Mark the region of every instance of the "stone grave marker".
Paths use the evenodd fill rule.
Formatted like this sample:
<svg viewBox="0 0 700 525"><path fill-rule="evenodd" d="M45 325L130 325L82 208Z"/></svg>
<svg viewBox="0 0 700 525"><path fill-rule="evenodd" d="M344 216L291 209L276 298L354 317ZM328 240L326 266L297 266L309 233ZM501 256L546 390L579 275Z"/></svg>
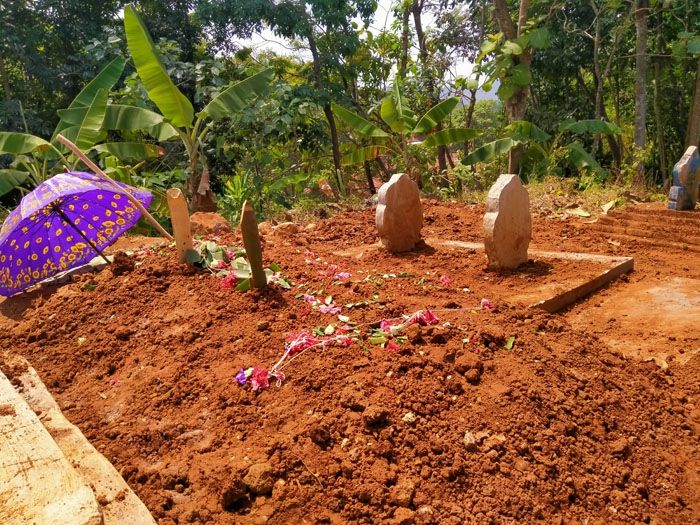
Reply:
<svg viewBox="0 0 700 525"><path fill-rule="evenodd" d="M673 167L672 186L669 193L668 208L679 211L686 210L693 210L699 197L700 187L700 158L697 147L691 146L686 151L678 163Z"/></svg>
<svg viewBox="0 0 700 525"><path fill-rule="evenodd" d="M388 182L381 186L378 192L378 203L376 211L376 224L382 244L389 251L393 253L403 252L413 250L420 239L423 220L422 208L420 200L419 190L415 182L406 174L394 174Z"/></svg>
<svg viewBox="0 0 700 525"><path fill-rule="evenodd" d="M529 194L522 184L518 175L501 175L488 193L486 211L484 218L485 246L490 268L495 269L514 269L528 260L527 252L531 237L531 223Z"/></svg>

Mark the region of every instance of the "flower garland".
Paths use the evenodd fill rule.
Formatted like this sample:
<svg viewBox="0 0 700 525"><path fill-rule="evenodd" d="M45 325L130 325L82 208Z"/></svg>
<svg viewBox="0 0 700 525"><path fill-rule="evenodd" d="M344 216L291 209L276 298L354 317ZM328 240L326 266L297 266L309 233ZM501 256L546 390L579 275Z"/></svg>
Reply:
<svg viewBox="0 0 700 525"><path fill-rule="evenodd" d="M305 329L287 335L284 352L280 359L268 370L260 366L245 369L241 368L235 377L237 383L241 386L250 385L253 392L269 388L271 379L275 380L276 385L280 387L286 376L282 370L295 358L311 348L325 348L331 346L347 347L364 337L372 344L380 344L385 348L394 351L400 349L395 339L403 339L400 335L401 331L408 326L414 324L424 326L437 324L440 320L431 309L420 310L409 316L393 319L387 319L379 321L379 330L375 329L365 334L347 324L337 328L333 325L328 325L323 331L319 330L313 331Z"/></svg>

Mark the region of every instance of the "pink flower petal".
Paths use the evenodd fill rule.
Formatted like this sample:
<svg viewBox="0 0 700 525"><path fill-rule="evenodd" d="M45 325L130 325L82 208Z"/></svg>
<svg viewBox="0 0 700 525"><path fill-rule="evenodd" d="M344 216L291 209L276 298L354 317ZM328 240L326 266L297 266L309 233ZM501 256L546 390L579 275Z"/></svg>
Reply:
<svg viewBox="0 0 700 525"><path fill-rule="evenodd" d="M481 303L481 308L488 311L495 309L495 303L494 303L490 300L486 298L482 298Z"/></svg>

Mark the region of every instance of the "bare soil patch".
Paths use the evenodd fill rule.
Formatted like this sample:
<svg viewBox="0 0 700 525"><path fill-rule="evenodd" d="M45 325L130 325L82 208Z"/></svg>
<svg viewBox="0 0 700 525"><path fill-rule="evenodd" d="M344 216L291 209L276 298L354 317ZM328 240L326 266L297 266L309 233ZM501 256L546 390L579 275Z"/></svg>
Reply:
<svg viewBox="0 0 700 525"><path fill-rule="evenodd" d="M625 300L627 292L641 294L647 285L700 279L699 257L624 240L614 242L579 219L533 218L534 248L635 256L636 271L558 316L508 303L524 286L536 287L586 271L580 266L548 267L535 259L520 271L503 274L486 271L485 255L429 246L399 257L377 251L357 259L332 255L338 251L376 242L372 211L341 213L290 236L271 233L265 237L265 259L280 263L296 287L244 293L221 289L216 277L178 265L171 249L155 249L131 271L76 276L74 283L0 302L2 348L29 358L70 419L115 465L160 523L525 523L541 521L574 523L693 522L700 520L699 332L688 329L700 325L696 290L686 290L688 325L651 324L652 313ZM440 317L440 325L409 328L407 342L397 352L368 344L306 351L287 366L284 385L256 393L238 386L233 378L242 366L271 366L281 355L287 333L333 323L334 316L319 313L295 295L323 289L339 305L366 303L342 311L357 323L373 323L430 307ZM480 242L483 208L426 201L424 237ZM666 367L641 359L663 348ZM350 271L351 279L335 285L333 273ZM479 308L485 296L497 305L493 312ZM630 322L610 322L625 310ZM635 350L646 341L647 355Z"/></svg>

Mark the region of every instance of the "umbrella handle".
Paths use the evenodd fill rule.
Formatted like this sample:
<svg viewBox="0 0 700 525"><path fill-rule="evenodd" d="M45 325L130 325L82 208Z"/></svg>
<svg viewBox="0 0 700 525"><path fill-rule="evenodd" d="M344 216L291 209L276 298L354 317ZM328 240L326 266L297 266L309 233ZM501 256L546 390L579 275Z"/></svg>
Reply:
<svg viewBox="0 0 700 525"><path fill-rule="evenodd" d="M102 179L116 188L120 193L124 193L128 198L151 224L162 236L170 241L174 240L173 236L168 233L145 208L140 201L133 196L131 192L121 187L103 171L72 142L61 134L56 135L57 140L72 151L82 162L96 173Z"/></svg>

